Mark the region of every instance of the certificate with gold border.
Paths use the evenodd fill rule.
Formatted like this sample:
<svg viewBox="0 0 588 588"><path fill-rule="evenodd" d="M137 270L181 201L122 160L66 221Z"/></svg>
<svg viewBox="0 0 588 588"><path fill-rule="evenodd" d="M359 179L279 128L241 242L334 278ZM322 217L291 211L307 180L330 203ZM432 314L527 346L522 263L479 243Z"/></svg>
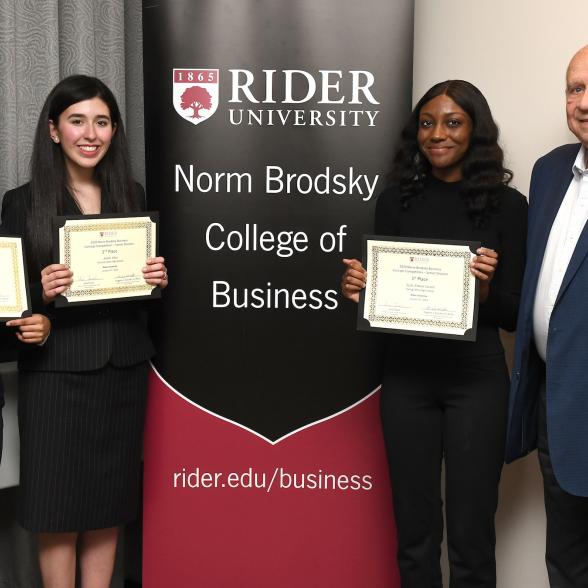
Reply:
<svg viewBox="0 0 588 588"><path fill-rule="evenodd" d="M0 274L3 278L0 282L0 321L4 322L11 319L19 318L31 315L31 305L23 246L21 238L6 236L0 236Z"/></svg>
<svg viewBox="0 0 588 588"><path fill-rule="evenodd" d="M160 296L160 288L145 282L142 271L148 258L157 256L158 214L151 212L132 214L116 214L64 216L54 218L54 257L56 261L69 267L73 273L73 282L70 288L55 299L55 307L83 304L92 304L150 298Z"/></svg>
<svg viewBox="0 0 588 588"><path fill-rule="evenodd" d="M428 240L398 237L365 236L364 241L364 265L367 271L366 287L360 297L358 320L358 329L475 341L477 328L478 300L478 282L470 270L470 262L481 243L470 241Z"/></svg>

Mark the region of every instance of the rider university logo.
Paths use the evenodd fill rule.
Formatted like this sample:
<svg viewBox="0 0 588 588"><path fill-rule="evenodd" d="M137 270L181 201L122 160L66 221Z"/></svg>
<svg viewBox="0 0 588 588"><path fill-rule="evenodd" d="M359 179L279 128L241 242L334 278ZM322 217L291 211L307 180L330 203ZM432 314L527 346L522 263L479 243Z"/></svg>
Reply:
<svg viewBox="0 0 588 588"><path fill-rule="evenodd" d="M173 69L173 102L176 112L184 119L196 125L208 119L214 114L218 107L219 98L218 69Z"/></svg>

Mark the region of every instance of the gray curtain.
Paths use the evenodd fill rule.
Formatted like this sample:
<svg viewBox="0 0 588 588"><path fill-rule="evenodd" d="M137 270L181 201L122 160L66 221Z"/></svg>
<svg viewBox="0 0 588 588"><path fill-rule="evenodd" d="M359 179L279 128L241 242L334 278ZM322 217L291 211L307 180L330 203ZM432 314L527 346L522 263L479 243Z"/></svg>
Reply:
<svg viewBox="0 0 588 588"><path fill-rule="evenodd" d="M63 77L76 73L98 76L113 90L125 118L136 179L144 183L143 141L143 123L141 7L141 0L0 0L0 126L2 133L0 144L0 194L26 181L29 173L29 161L34 130L40 109L50 89Z"/></svg>
<svg viewBox="0 0 588 588"><path fill-rule="evenodd" d="M98 76L114 91L125 120L135 178L144 184L144 148L141 4L139 0L0 0L0 149L0 199L6 191L28 181L29 163L33 136L39 112L50 89L63 77L77 73ZM36 588L40 586L34 544L31 537L16 525L14 518L15 488L0 489L0 588ZM15 376L9 372L5 378L8 394L15 394ZM120 560L114 586L122 586ZM3 460L18 459L17 455L5 455Z"/></svg>

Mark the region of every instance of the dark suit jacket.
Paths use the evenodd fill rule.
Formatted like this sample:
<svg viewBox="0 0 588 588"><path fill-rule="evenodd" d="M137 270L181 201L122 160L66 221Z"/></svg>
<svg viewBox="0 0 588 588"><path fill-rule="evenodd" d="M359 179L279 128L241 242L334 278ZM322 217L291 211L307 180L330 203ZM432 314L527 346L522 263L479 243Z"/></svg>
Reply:
<svg viewBox="0 0 588 588"><path fill-rule="evenodd" d="M558 483L568 493L588 497L588 229L587 223L580 237L564 277L550 320L547 345L546 370L547 424L551 460ZM531 179L527 250L528 254L518 319L507 437L506 460L511 461L535 449L537 436L536 407L544 367L536 351L533 334L533 307L540 270L550 230L572 178L572 166L580 147L579 143L559 147L536 162Z"/></svg>
<svg viewBox="0 0 588 588"><path fill-rule="evenodd" d="M0 323L0 362L10 361L14 361L15 357L15 352L17 340L14 334L10 328L6 327L4 323ZM4 392L2 380L0 376L0 410L4 404ZM4 227L0 227L0 236L4 236L8 234ZM0 456L1 454L1 415L0 417Z"/></svg>
<svg viewBox="0 0 588 588"><path fill-rule="evenodd" d="M1 324L0 327L0 361L4 360L2 353L9 347L13 345L15 340L16 340L13 334L9 332L8 328ZM0 461L2 456L3 438L3 423L1 410L4 405L4 391L2 379L0 376Z"/></svg>
<svg viewBox="0 0 588 588"><path fill-rule="evenodd" d="M146 314L141 303L136 302L103 304L57 309L52 305L41 306L40 268L29 268L33 309L48 315L52 323L51 335L43 347L31 346L21 349L19 356L19 369L39 371L91 371L102 367L109 362L118 366L134 365L151 357L155 353L146 329ZM2 204L2 223L6 231L24 236L26 229L26 217L30 208L30 185L26 184L5 194ZM68 195L68 205L62 214L79 214L78 208Z"/></svg>
<svg viewBox="0 0 588 588"><path fill-rule="evenodd" d="M4 353L15 348L17 340L15 336L4 324L0 324L0 361L10 360L14 359L6 353ZM1 409L4 405L4 389L2 379L0 376L0 461L2 456L3 440L3 422Z"/></svg>
<svg viewBox="0 0 588 588"><path fill-rule="evenodd" d="M8 327L7 328L2 322L0 325L0 362L9 361L14 359L10 352L15 349L17 340L15 336ZM0 461L2 456L3 436L3 423L1 410L4 405L4 391L2 379L0 376ZM0 229L0 236L2 236L5 232L1 226Z"/></svg>

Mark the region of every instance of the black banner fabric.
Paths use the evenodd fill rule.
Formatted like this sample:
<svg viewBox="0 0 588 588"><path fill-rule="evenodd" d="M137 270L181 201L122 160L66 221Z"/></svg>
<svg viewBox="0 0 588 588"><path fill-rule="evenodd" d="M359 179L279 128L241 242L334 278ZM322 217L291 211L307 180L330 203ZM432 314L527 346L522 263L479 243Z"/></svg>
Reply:
<svg viewBox="0 0 588 588"><path fill-rule="evenodd" d="M160 252L165 256L170 278L153 329L157 348L148 403L145 439L144 585L233 587L356 586L398 586L390 490L378 411L378 335L356 332L357 306L339 295L343 258L360 258L362 234L372 233L375 201L385 185L394 147L411 102L413 1L409 0L298 0L291 2L272 0L143 1L147 206L160 214Z"/></svg>
<svg viewBox="0 0 588 588"><path fill-rule="evenodd" d="M144 2L144 56L148 207L161 211L161 249L168 258L171 280L156 333L159 342L156 369L174 389L197 404L256 431L271 441L343 409L368 394L378 384L374 340L354 330L355 306L342 300L339 291L343 257L359 257L361 235L372 230L374 204L384 184L399 126L410 107L412 8L410 2L350 1L293 2L216 0L195 2Z"/></svg>

